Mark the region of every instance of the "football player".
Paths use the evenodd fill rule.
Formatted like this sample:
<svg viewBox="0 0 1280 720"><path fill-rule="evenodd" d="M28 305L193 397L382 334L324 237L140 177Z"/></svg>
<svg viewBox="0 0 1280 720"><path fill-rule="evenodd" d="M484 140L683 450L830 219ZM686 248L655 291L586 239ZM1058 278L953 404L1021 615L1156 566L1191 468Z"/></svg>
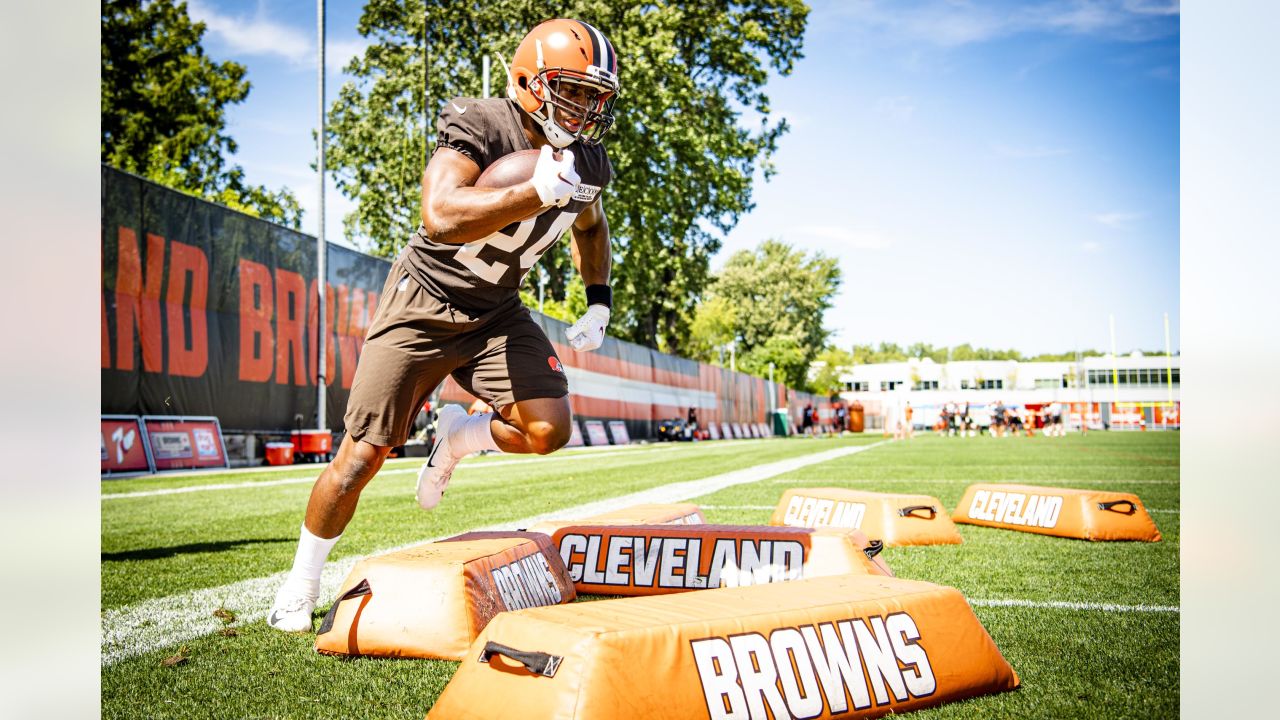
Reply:
<svg viewBox="0 0 1280 720"><path fill-rule="evenodd" d="M588 310L566 333L574 351L592 351L602 344L611 309L609 229L600 196L614 174L601 140L613 125L612 109L620 88L616 50L599 29L578 20L556 19L539 24L521 41L509 67L508 98L457 98L446 104L439 118L437 146L422 176L421 225L392 265L356 371L344 419L347 432L334 458L313 486L292 570L277 594L267 624L283 631L311 631L322 566L354 513L360 493L382 465L390 449L406 442L414 415L435 387L448 376L496 410L470 415L459 405L439 409L435 445L417 480L417 502L425 509L436 507L459 459L482 450L547 454L567 444L572 418L564 370L550 341L520 301L518 289L537 259L569 229L572 258L586 286ZM504 155L534 149L542 151L530 180L505 188L474 188L483 170Z"/></svg>

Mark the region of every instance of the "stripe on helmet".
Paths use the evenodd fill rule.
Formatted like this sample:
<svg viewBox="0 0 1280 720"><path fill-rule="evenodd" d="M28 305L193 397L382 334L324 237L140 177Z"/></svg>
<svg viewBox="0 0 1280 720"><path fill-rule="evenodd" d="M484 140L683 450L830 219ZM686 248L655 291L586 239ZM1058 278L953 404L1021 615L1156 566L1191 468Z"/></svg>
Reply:
<svg viewBox="0 0 1280 720"><path fill-rule="evenodd" d="M586 30L591 39L593 50L593 64L616 75L617 63L616 54L609 42L599 30L586 22L578 21Z"/></svg>
<svg viewBox="0 0 1280 720"><path fill-rule="evenodd" d="M586 35L590 41L592 51L590 64L604 67L601 63L601 48L598 39L598 35L590 25L582 21L577 21L579 25L583 27Z"/></svg>

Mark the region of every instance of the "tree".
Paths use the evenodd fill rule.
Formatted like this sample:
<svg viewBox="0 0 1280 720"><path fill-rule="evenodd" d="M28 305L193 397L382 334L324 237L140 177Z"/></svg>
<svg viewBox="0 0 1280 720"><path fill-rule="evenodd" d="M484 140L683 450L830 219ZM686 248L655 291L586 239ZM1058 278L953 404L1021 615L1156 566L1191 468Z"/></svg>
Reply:
<svg viewBox="0 0 1280 720"><path fill-rule="evenodd" d="M357 29L373 42L346 69L356 79L344 85L330 112L328 162L342 193L357 201L358 209L345 219L348 235L365 237L369 250L386 257L398 252L418 225L420 182L439 109L453 97L481 95L481 57L494 56L494 93L503 94L506 79L499 56L508 59L527 30L548 17L576 17L602 28L619 51L622 89L615 111L618 120L606 143L617 176L603 198L613 236L615 304L610 333L650 346L678 352L687 336L694 305L709 280L709 258L720 248L720 239L752 205L752 178L758 169L768 178L773 170L770 159L787 124L770 118L769 100L762 90L771 71L786 76L799 58L808 9L801 0L752 0L732 4L703 0L681 3L591 0L539 3L522 0L497 0L485 3L425 3L421 0L368 0ZM540 260L551 276L546 288L553 300L563 301L572 269L565 243L560 243ZM744 125L746 114L761 118L753 128Z"/></svg>
<svg viewBox="0 0 1280 720"><path fill-rule="evenodd" d="M690 329L690 334L685 345L685 350L690 357L708 360L718 360L730 341L735 340L738 314L736 306L727 298L713 295L708 297L698 305L694 313Z"/></svg>
<svg viewBox="0 0 1280 720"><path fill-rule="evenodd" d="M240 166L227 167L225 155L236 153L236 142L225 132L225 106L243 101L251 89L244 66L233 62L216 63L205 55L200 43L206 26L190 21L186 4L165 0L104 0L102 7L101 52L101 162L134 173L173 188L297 229L301 220L301 207L287 188L276 191L247 184Z"/></svg>
<svg viewBox="0 0 1280 720"><path fill-rule="evenodd" d="M837 394L845 389L840 377L852 368L854 361L852 354L829 344L818 356L814 365L815 371L809 383L809 392L825 396L829 396Z"/></svg>
<svg viewBox="0 0 1280 720"><path fill-rule="evenodd" d="M881 342L878 347L871 345L853 345L853 351L854 363L859 364L872 364L890 362L898 362L906 360L908 356L906 352L895 343Z"/></svg>
<svg viewBox="0 0 1280 720"><path fill-rule="evenodd" d="M830 333L823 325L824 312L830 308L841 278L837 261L816 252L812 257L779 240L766 240L754 251L739 251L733 255L708 289L708 297L695 315L694 327L716 327L707 316L719 316L722 322L732 322L731 339L736 342L738 369L761 377L766 376L770 362L775 366L775 379L797 388L808 386L807 370L825 346ZM703 339L701 359L714 360L705 353L706 343ZM731 308L732 314L722 309Z"/></svg>
<svg viewBox="0 0 1280 720"><path fill-rule="evenodd" d="M1074 361L1078 355L1076 351L1057 353L1044 353L1031 357L1026 357L1017 349L1005 349L975 348L968 343L947 347L939 347L923 342L912 343L905 349L894 343L881 342L878 347L870 344L853 346L853 359L856 364L868 364L905 361L910 358L930 358L936 362L983 360L1009 360L1039 362L1044 361ZM1095 357L1104 355L1100 351L1089 349L1078 352L1080 357Z"/></svg>

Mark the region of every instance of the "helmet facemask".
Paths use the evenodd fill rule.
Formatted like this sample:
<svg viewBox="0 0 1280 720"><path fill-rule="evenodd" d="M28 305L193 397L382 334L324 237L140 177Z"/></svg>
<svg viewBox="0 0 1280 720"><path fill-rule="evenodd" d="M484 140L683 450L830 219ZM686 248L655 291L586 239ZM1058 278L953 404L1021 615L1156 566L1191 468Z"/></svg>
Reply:
<svg viewBox="0 0 1280 720"><path fill-rule="evenodd" d="M593 77L570 70L552 68L541 71L529 81L529 91L542 101L542 106L531 114L539 123L551 144L563 149L577 140L586 145L598 144L614 122L612 109L617 97L615 80L610 84L609 79Z"/></svg>
<svg viewBox="0 0 1280 720"><path fill-rule="evenodd" d="M508 94L540 127L550 143L558 148L567 147L576 141L588 145L597 145L614 124L613 107L620 88L617 53L602 32L585 22L567 19L553 19L541 23L528 33L517 48L508 72Z"/></svg>

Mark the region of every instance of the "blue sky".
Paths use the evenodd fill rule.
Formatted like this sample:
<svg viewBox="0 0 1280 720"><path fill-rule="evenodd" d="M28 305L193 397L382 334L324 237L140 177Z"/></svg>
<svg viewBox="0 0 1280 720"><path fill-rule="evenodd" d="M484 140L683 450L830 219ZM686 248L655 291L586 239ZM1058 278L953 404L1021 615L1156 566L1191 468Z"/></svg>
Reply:
<svg viewBox="0 0 1280 720"><path fill-rule="evenodd" d="M1013 347L1029 352L1109 347L1108 316L1114 313L1118 350L1164 348L1162 313L1169 312L1174 350L1179 347L1179 4L1162 0L1046 0L1040 1L868 0L813 3L803 58L789 77L772 79L769 89L774 112L787 117L793 129L781 139L774 179L757 185L756 206L727 237L714 265L770 236L839 258L846 282L826 320L839 344L887 341ZM199 0L191 12L210 26L203 44L212 57L245 63L254 88L248 100L229 111L230 131L241 146L235 159L254 183L291 186L306 209L315 208L316 183L308 167L315 153L309 136L316 123L315 3L309 0ZM361 3L328 2L329 101L343 82L339 67L365 44L355 30ZM331 187L326 194L326 235L340 242L342 216L352 206ZM304 220L304 230L315 232L313 211Z"/></svg>

